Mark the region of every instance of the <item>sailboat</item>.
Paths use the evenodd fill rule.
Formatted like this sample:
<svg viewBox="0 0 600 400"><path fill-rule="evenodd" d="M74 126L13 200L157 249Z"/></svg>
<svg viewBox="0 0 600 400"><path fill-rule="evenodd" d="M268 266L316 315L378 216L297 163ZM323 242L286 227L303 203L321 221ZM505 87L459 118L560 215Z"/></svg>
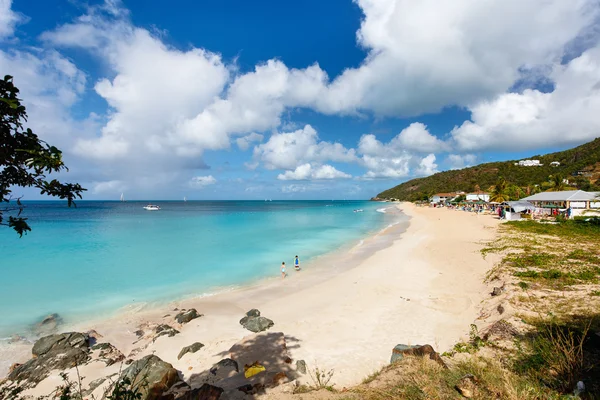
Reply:
<svg viewBox="0 0 600 400"><path fill-rule="evenodd" d="M187 202L187 199L184 195L183 201L186 202Z"/></svg>
<svg viewBox="0 0 600 400"><path fill-rule="evenodd" d="M122 193L120 197L120 201L123 202L125 202L124 194Z"/></svg>

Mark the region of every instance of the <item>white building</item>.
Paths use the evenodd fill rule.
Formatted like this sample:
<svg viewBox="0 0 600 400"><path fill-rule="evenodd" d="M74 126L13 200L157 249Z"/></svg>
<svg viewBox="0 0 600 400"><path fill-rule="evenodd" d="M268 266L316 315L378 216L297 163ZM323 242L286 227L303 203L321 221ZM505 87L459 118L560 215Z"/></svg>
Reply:
<svg viewBox="0 0 600 400"><path fill-rule="evenodd" d="M438 193L431 197L431 203L442 203L446 201L451 200L457 197L457 193Z"/></svg>
<svg viewBox="0 0 600 400"><path fill-rule="evenodd" d="M544 164L540 164L540 161L538 160L522 160L518 162L513 165L522 166L541 166Z"/></svg>
<svg viewBox="0 0 600 400"><path fill-rule="evenodd" d="M466 196L466 201L482 201L489 202L490 196L488 193L482 192L478 192L468 193Z"/></svg>
<svg viewBox="0 0 600 400"><path fill-rule="evenodd" d="M556 161L554 161L550 163L550 166L555 166L553 167L560 166L560 162Z"/></svg>
<svg viewBox="0 0 600 400"><path fill-rule="evenodd" d="M527 201L539 208L550 208L554 207L563 210L569 208L572 210L572 216L585 215L594 215L600 213L600 192L587 192L580 190L571 190L569 191L543 192L522 199L522 201Z"/></svg>

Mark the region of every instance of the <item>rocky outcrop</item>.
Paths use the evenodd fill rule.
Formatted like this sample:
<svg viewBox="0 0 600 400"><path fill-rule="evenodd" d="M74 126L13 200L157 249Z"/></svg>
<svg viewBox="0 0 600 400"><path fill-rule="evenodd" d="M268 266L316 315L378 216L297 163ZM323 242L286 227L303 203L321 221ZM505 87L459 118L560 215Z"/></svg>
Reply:
<svg viewBox="0 0 600 400"><path fill-rule="evenodd" d="M175 384L181 381L177 370L169 363L165 362L155 355L149 355L139 360L135 361L120 375L119 380L126 378L131 382L131 387L138 390L142 395L141 400L157 400Z"/></svg>
<svg viewBox="0 0 600 400"><path fill-rule="evenodd" d="M104 362L108 366L112 365L125 359L125 355L110 343L98 343L91 347L92 352L97 352L96 356L98 360Z"/></svg>
<svg viewBox="0 0 600 400"><path fill-rule="evenodd" d="M433 347L427 344L425 345L418 345L412 346L408 345L398 344L393 348L390 363L394 363L395 361L400 360L406 355L423 357L427 356L445 368L448 368L444 362L439 355L433 348Z"/></svg>
<svg viewBox="0 0 600 400"><path fill-rule="evenodd" d="M236 361L229 358L221 360L210 369L210 374L214 377L214 381L216 381L230 377L239 372L239 366Z"/></svg>
<svg viewBox="0 0 600 400"><path fill-rule="evenodd" d="M264 331L268 329L274 325L273 321L260 315L260 311L256 309L252 309L246 313L246 316L241 319L240 323L244 328L248 330L256 333Z"/></svg>
<svg viewBox="0 0 600 400"><path fill-rule="evenodd" d="M205 346L200 342L196 342L191 345L184 347L180 352L178 356L178 360L182 358L185 354L190 353L194 353L201 349L201 348Z"/></svg>
<svg viewBox="0 0 600 400"><path fill-rule="evenodd" d="M33 358L25 363L16 367L9 375L8 379L14 381L23 382L28 386L34 386L47 377L52 370L63 370L87 363L90 359L89 350L89 339L86 334L72 332L47 336L40 339L35 343L32 350Z"/></svg>
<svg viewBox="0 0 600 400"><path fill-rule="evenodd" d="M47 316L34 326L32 330L35 335L39 337L40 336L44 336L54 334L62 323L62 318L58 314L54 313Z"/></svg>
<svg viewBox="0 0 600 400"><path fill-rule="evenodd" d="M184 310L175 316L175 320L180 324L184 324L189 322L195 319L203 316L203 314L199 314L196 309L191 308L193 309L188 310Z"/></svg>
<svg viewBox="0 0 600 400"><path fill-rule="evenodd" d="M179 331L170 326L165 324L162 324L157 326L154 330L155 335L153 339L154 342L157 339L162 336L172 337L180 333Z"/></svg>

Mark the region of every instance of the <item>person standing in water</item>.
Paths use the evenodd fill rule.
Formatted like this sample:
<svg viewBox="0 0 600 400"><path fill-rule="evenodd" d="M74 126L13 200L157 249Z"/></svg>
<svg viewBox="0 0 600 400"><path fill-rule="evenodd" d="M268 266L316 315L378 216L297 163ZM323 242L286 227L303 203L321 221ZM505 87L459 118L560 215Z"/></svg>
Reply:
<svg viewBox="0 0 600 400"><path fill-rule="evenodd" d="M286 275L285 268L285 262L282 262L281 269L282 279L284 279Z"/></svg>
<svg viewBox="0 0 600 400"><path fill-rule="evenodd" d="M295 270L297 271L301 270L300 269L299 259L297 255L296 254L294 262Z"/></svg>

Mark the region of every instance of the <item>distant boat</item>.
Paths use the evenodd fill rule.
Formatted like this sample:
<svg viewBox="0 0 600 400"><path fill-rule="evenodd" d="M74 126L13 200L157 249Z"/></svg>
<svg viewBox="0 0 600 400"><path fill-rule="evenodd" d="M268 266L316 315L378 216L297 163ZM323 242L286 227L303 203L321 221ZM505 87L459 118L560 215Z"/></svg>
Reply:
<svg viewBox="0 0 600 400"><path fill-rule="evenodd" d="M156 211L160 210L160 207L157 205L147 204L149 205L142 207L145 209L149 211Z"/></svg>
<svg viewBox="0 0 600 400"><path fill-rule="evenodd" d="M363 212L363 210L361 209L357 209L353 211L356 213L359 212Z"/></svg>
<svg viewBox="0 0 600 400"><path fill-rule="evenodd" d="M120 201L123 202L125 202L124 194L122 193L120 197Z"/></svg>
<svg viewBox="0 0 600 400"><path fill-rule="evenodd" d="M187 202L187 198L185 196L183 199L184 202Z"/></svg>

